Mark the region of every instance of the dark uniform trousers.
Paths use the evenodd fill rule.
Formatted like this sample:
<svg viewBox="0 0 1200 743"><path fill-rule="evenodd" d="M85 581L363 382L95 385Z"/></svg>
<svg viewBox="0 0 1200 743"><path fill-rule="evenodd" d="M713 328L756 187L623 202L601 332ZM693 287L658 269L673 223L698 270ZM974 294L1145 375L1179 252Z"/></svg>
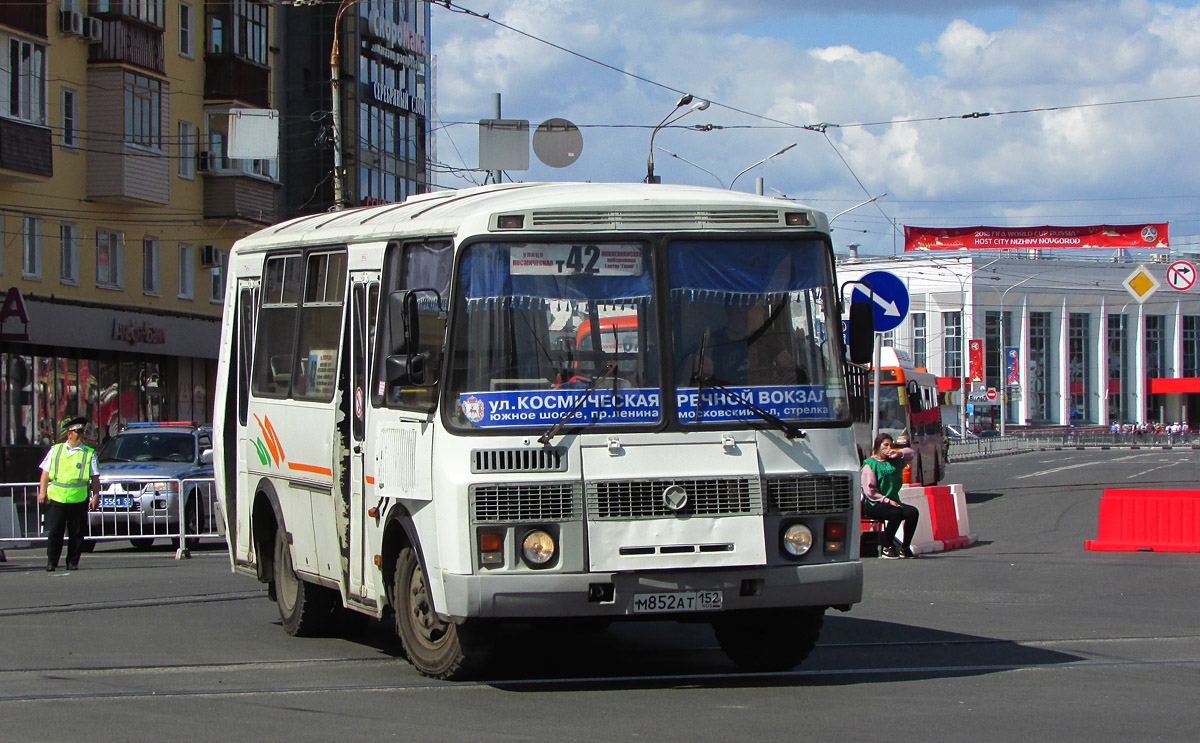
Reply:
<svg viewBox="0 0 1200 743"><path fill-rule="evenodd" d="M67 566L72 567L78 564L82 550L83 541L88 529L88 502L64 503L48 499L45 504L45 527L48 539L47 548L47 556L48 566L57 567L61 555L64 531L67 535Z"/></svg>

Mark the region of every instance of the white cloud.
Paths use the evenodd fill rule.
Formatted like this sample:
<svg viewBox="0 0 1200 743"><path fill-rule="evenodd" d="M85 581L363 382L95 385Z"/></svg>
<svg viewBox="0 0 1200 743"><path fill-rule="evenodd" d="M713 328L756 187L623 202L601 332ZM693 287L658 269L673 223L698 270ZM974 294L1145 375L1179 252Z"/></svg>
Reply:
<svg viewBox="0 0 1200 743"><path fill-rule="evenodd" d="M908 39L927 54L935 74L915 71L895 56L857 44L822 45L796 31L806 27L804 4L767 0L733 3L704 0L665 3L565 0L479 1L470 6L503 22L657 83L790 124L851 124L955 116L945 121L828 129L827 135L871 195L888 192L883 208L902 222L964 224L1043 214L1045 222L1090 223L1098 219L1177 220L1175 234L1200 233L1195 200L1150 198L1195 194L1192 136L1200 99L961 119L967 112L996 112L1200 94L1200 13L1193 0L1167 5L1142 2L1071 4L1005 3L1021 12L1001 28L969 20L970 11L1000 4L926 3L909 12L945 18L936 36ZM439 112L442 120L471 122L490 115L492 92L504 93L504 115L539 122L558 115L584 126L585 153L573 167L557 171L537 165L516 179L637 180L644 175L650 135L649 128L668 113L680 94L616 73L477 19L434 9L433 38L439 61ZM823 136L714 106L679 123L725 127L706 132L672 129L660 132L655 142L701 167L656 154L656 169L665 180L714 185L705 168L727 182L744 167L794 141L799 146L739 179L738 188L748 188L757 174L782 193L811 198L832 214L867 197ZM860 1L838 7L896 36L905 34L904 16L890 3ZM891 247L890 231L877 211L860 209L838 221L843 228L868 230L853 241ZM476 135L473 126L455 126L447 132L472 166ZM452 165L454 149L439 140L439 156Z"/></svg>

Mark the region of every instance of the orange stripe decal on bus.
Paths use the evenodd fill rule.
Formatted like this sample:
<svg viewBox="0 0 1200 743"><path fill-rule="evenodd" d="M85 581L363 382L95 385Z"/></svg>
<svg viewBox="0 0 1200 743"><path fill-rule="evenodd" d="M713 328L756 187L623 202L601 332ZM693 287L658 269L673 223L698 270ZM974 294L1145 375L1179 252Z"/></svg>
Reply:
<svg viewBox="0 0 1200 743"><path fill-rule="evenodd" d="M332 476L332 470L328 468L292 462L288 462L288 469L328 476Z"/></svg>
<svg viewBox="0 0 1200 743"><path fill-rule="evenodd" d="M282 462L286 460L286 456L283 450L282 444L268 416L265 420L266 426L266 433L270 436L279 452L279 458Z"/></svg>
<svg viewBox="0 0 1200 743"><path fill-rule="evenodd" d="M267 428L257 414L253 415L258 424L266 445L277 467L280 460L279 452L274 441L271 436L267 431Z"/></svg>

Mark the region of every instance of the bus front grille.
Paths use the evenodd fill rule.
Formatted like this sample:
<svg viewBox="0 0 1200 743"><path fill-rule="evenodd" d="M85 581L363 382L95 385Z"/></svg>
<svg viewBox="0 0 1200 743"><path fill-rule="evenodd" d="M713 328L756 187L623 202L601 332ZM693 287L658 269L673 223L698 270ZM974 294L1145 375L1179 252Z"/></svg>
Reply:
<svg viewBox="0 0 1200 743"><path fill-rule="evenodd" d="M578 520L582 518L581 494L578 483L544 483L472 485L469 491L472 523L537 522Z"/></svg>
<svg viewBox="0 0 1200 743"><path fill-rule="evenodd" d="M668 479L597 481L586 483L586 493L588 518L598 520L642 519L690 516L753 515L762 513L761 489L758 478L726 478ZM663 492L673 486L677 486L686 492L686 502L677 510L669 509Z"/></svg>
<svg viewBox="0 0 1200 743"><path fill-rule="evenodd" d="M566 450L559 448L513 448L511 449L479 449L471 451L470 460L471 472L475 474L482 473L509 472L562 472L567 470L567 461Z"/></svg>
<svg viewBox="0 0 1200 743"><path fill-rule="evenodd" d="M848 475L803 474L779 477L768 477L766 481L769 509L772 513L791 514L818 514L844 512L851 509L854 490L852 478Z"/></svg>

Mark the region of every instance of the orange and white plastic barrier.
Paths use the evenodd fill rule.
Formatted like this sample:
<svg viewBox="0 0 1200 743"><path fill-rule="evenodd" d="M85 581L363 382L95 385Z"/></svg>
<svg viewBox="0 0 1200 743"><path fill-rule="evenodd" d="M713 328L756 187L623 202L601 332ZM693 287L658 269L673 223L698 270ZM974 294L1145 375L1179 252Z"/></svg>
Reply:
<svg viewBox="0 0 1200 743"><path fill-rule="evenodd" d="M963 547L977 541L977 535L971 531L964 488L961 484L940 486L906 486L901 489L899 495L902 502L912 505L918 509L920 516L911 545L912 551L917 554L936 552Z"/></svg>

